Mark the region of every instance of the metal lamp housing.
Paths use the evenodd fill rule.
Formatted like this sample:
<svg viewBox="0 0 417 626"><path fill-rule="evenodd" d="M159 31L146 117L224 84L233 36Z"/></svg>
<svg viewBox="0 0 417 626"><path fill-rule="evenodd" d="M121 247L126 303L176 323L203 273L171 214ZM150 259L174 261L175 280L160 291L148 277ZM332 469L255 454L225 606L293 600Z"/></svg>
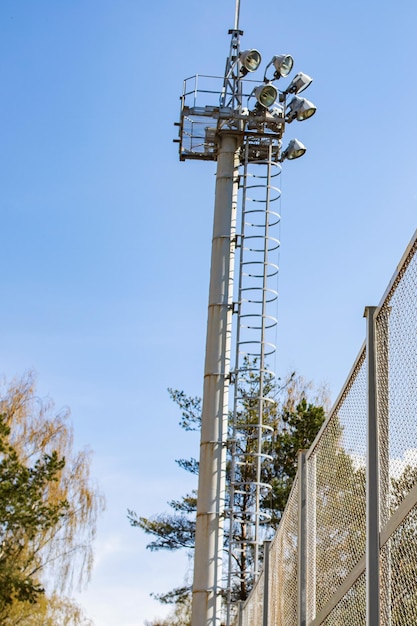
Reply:
<svg viewBox="0 0 417 626"><path fill-rule="evenodd" d="M254 94L258 102L262 107L267 108L273 105L276 100L278 96L278 90L273 84L269 83L267 84L261 85L255 88Z"/></svg>
<svg viewBox="0 0 417 626"><path fill-rule="evenodd" d="M275 78L284 77L288 76L292 69L294 63L293 58L289 55L278 55L273 57L272 62L276 71L275 72Z"/></svg>
<svg viewBox="0 0 417 626"><path fill-rule="evenodd" d="M289 142L287 147L282 154L281 161L286 160L284 159L292 160L296 159L302 156L306 152L306 148L298 139L294 139Z"/></svg>
<svg viewBox="0 0 417 626"><path fill-rule="evenodd" d="M313 79L304 73L301 72L296 74L296 75L291 82L289 86L285 91L285 93L289 93L298 94L308 87L312 82Z"/></svg>
<svg viewBox="0 0 417 626"><path fill-rule="evenodd" d="M287 122L291 122L295 119L302 121L309 118L316 112L316 108L314 104L304 98L300 98L297 96L295 96L288 105L287 114L286 118Z"/></svg>
<svg viewBox="0 0 417 626"><path fill-rule="evenodd" d="M252 49L243 51L239 55L239 59L242 66L242 70L246 73L249 72L253 72L257 70L260 64L262 59L261 55L259 51L255 49Z"/></svg>

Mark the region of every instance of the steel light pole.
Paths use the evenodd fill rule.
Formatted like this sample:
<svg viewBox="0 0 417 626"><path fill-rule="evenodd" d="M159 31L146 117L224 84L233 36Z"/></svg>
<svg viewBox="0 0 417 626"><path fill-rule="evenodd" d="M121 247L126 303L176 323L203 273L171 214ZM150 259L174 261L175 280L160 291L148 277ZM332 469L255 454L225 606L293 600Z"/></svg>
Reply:
<svg viewBox="0 0 417 626"><path fill-rule="evenodd" d="M239 374L237 366L232 367L232 327L239 327L239 303L233 303L235 247L243 245L243 235L236 232L236 217L239 187L243 184L239 172L240 166L257 163L269 166L301 156L307 149L297 140L292 140L284 151L280 149L286 124L295 120L302 121L315 113L314 104L296 95L310 84L311 80L306 74L297 74L286 90L279 92L274 83L281 77L286 77L292 69L293 61L289 55L275 55L267 66L261 84L247 79L247 75L257 70L261 62L261 54L255 49L240 51L240 36L244 34L239 28L240 1L236 0L234 28L229 31L231 42L224 77L195 76L184 81L179 126L179 152L181 160L206 160L217 161L214 215L205 360L195 547L192 617L192 626L215 626L221 624L223 583L224 518L228 516L233 527L233 484L229 485L229 501L226 507L226 465L229 404L229 386L236 383ZM259 530L260 511L248 512L248 519L253 518L253 541L257 564L259 547L262 543ZM262 463L262 428L263 394L259 389L259 421L258 464ZM262 359L261 382L263 378L265 349L262 322L260 339ZM266 212L269 208L270 186L269 177L266 186ZM258 466L255 490L259 497L260 470ZM239 461L232 453L232 473ZM202 106L198 100L202 97L206 99ZM233 314L237 314L237 322L233 323ZM268 71L274 73L268 78Z"/></svg>
<svg viewBox="0 0 417 626"><path fill-rule="evenodd" d="M237 153L238 139L232 135L220 136L217 170L211 264L204 380L196 528L193 594L192 623L196 625L220 623L221 599L218 592L221 587L223 539L223 518L225 494L225 484L227 425L231 338L230 275L233 262L232 227L234 220L237 177Z"/></svg>

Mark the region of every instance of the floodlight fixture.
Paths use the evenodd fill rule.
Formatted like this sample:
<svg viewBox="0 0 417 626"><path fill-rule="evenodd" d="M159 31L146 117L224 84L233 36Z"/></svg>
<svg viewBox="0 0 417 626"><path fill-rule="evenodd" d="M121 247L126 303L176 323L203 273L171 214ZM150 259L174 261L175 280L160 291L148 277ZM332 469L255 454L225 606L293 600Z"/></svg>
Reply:
<svg viewBox="0 0 417 626"><path fill-rule="evenodd" d="M304 98L300 98L296 95L291 101L288 106L286 120L289 123L296 119L299 121L302 121L309 118L316 112L316 108L314 104Z"/></svg>
<svg viewBox="0 0 417 626"><path fill-rule="evenodd" d="M289 55L278 55L273 57L272 62L276 71L275 70L274 78L284 77L288 76L292 69L294 63L293 58Z"/></svg>
<svg viewBox="0 0 417 626"><path fill-rule="evenodd" d="M245 75L250 72L253 72L257 70L261 62L261 55L259 51L255 49L251 49L243 51L239 54L239 58L241 65L241 74Z"/></svg>
<svg viewBox="0 0 417 626"><path fill-rule="evenodd" d="M275 55L272 59L268 64L265 69L265 73L264 78L265 82L272 80L276 80L282 77L286 77L291 71L294 63L293 58L289 55ZM266 75L268 69L272 64L275 69L272 79L268 79Z"/></svg>
<svg viewBox="0 0 417 626"><path fill-rule="evenodd" d="M291 82L289 86L285 89L284 93L287 94L291 93L296 95L308 87L311 83L313 79L304 73L301 72L296 74L296 75Z"/></svg>
<svg viewBox="0 0 417 626"><path fill-rule="evenodd" d="M261 85L255 88L253 92L259 104L260 105L265 108L268 108L273 105L276 100L278 96L278 91L276 87L270 83L266 83L268 84Z"/></svg>
<svg viewBox="0 0 417 626"><path fill-rule="evenodd" d="M286 149L282 152L280 160L282 163L285 159L292 160L296 159L302 156L306 152L306 148L298 139L292 139L289 143Z"/></svg>

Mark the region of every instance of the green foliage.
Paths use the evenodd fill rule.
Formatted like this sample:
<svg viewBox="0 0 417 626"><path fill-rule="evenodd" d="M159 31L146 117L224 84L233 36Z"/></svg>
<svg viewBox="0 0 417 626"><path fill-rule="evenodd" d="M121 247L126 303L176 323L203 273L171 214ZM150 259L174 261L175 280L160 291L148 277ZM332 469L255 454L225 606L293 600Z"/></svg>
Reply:
<svg viewBox="0 0 417 626"><path fill-rule="evenodd" d="M0 623L5 626L25 625L36 626L87 624L80 608L61 594L70 590L74 582L82 583L88 579L92 563L92 540L94 536L97 516L104 506L103 498L90 480L90 455L87 451L74 452L72 430L67 421L68 414L65 410L55 415L53 404L49 401L44 403L35 395L32 377L28 376L0 388Z"/></svg>
<svg viewBox="0 0 417 626"><path fill-rule="evenodd" d="M193 493L185 496L179 501L174 500L169 502L169 506L176 511L181 511L187 513L193 513L196 511L197 503L197 492L193 490Z"/></svg>
<svg viewBox="0 0 417 626"><path fill-rule="evenodd" d="M152 551L157 551L162 549L166 549L171 551L181 548L194 548L195 525L194 521L183 515L167 515L161 514L156 516L152 519L137 516L134 511L128 510L128 518L132 526L141 528L146 533L158 538L154 541L150 542L147 547Z"/></svg>
<svg viewBox="0 0 417 626"><path fill-rule="evenodd" d="M358 563L365 550L366 522L366 480L364 466L355 467L352 457L346 450L343 439L343 428L337 415L333 415L315 452L315 480L316 506L315 510L316 538L316 589L318 598L329 598L344 581L348 572Z"/></svg>
<svg viewBox="0 0 417 626"><path fill-rule="evenodd" d="M270 434L263 443L263 452L272 456L272 461L263 465L262 480L272 485L272 490L262 503L263 510L271 515L271 529L277 525L284 509L296 472L298 451L310 445L324 420L326 398L324 393L313 401L308 400L310 385L305 383L302 378L292 374L282 386L270 376L264 376L264 393L271 400L264 403L263 422L271 427ZM174 550L183 548L190 549L194 548L195 530L195 518L197 498L195 491L178 500L173 500L169 504L174 513L159 514L151 518L140 517L134 511L128 510L128 518L132 526L139 528L154 538L147 546L152 552L163 549ZM242 400L234 427L230 427L229 434L249 462L239 466L241 482L248 484L255 479L251 455L256 453L259 398L259 373L255 364L247 362L247 373L238 390ZM182 391L169 389L169 394L181 411L180 426L187 431L198 430L201 426L201 398L189 397ZM154 597L165 603L182 603L185 594L189 593L190 587L184 586ZM178 460L177 464L189 473L198 475L198 462L192 458ZM253 496L249 490L239 495L240 501L234 504L243 511L250 507ZM244 524L235 526L234 532L237 537L244 537L247 530ZM242 599L246 599L249 588L244 584L238 593ZM244 572L247 564L244 557L240 567ZM230 462L226 471L230 473ZM226 528L226 546L228 541Z"/></svg>
<svg viewBox="0 0 417 626"><path fill-rule="evenodd" d="M186 471L193 474L198 475L199 468L199 464L197 460L195 458L192 458L188 459L180 459L176 460L177 465Z"/></svg>
<svg viewBox="0 0 417 626"><path fill-rule="evenodd" d="M239 541L239 549L233 553L234 575L235 583L232 590L233 601L246 599L252 587L253 579L251 575L254 555L253 544L254 525L249 521L247 512L253 512L257 508L258 454L260 449L265 456L261 466L261 482L270 486L271 490L265 493L260 502L261 512L269 519L267 532L271 533L277 527L289 496L296 473L298 452L310 446L325 418L324 404L325 398L321 397L321 403L309 401L310 386L293 372L281 386L269 373L264 373L262 403L259 396L259 374L254 363L247 361L245 375L240 379L237 391L239 401L237 414L231 425L229 437L236 461L233 468L229 461L228 476L233 471L236 488L233 495L234 521L232 531L234 540ZM261 443L259 439L260 407L262 407L262 421L263 433ZM225 545L229 542L229 525L225 527Z"/></svg>
<svg viewBox="0 0 417 626"><path fill-rule="evenodd" d="M65 458L59 458L56 451L41 456L32 467L22 463L16 450L10 443L11 430L6 423L6 417L3 413L0 417L0 541L1 548L0 559L0 616L4 613L6 607L15 601L35 603L44 590L35 575L37 568L35 563L31 564L35 569L28 567L28 546L38 534L46 531L55 526L68 509L68 501L64 498L52 503L45 500L44 495L50 484L56 481L65 464Z"/></svg>
<svg viewBox="0 0 417 626"><path fill-rule="evenodd" d="M93 622L86 617L81 607L71 599L61 595L53 594L52 596L40 595L36 604L24 602L15 603L8 608L7 617L1 622L2 626L93 626Z"/></svg>
<svg viewBox="0 0 417 626"><path fill-rule="evenodd" d="M292 398L287 398L282 407L280 414L271 420L274 430L270 438L264 445L264 452L272 456L272 461L263 468L262 481L272 486L271 493L266 496L263 501L263 508L271 517L271 526L276 527L280 520L290 493L297 470L297 462L298 452L309 448L325 419L325 411L323 406L317 406L308 400L303 394L301 398L295 406Z"/></svg>
<svg viewBox="0 0 417 626"><path fill-rule="evenodd" d="M183 588L184 592L176 602L174 607L169 616L165 619L156 619L151 622L145 622L145 626L191 626L191 595L188 588ZM165 600L161 601L165 603ZM170 603L172 603L171 599Z"/></svg>
<svg viewBox="0 0 417 626"><path fill-rule="evenodd" d="M318 598L329 598L335 593L365 552L366 518L366 479L364 466L356 465L353 458L345 449L343 439L343 428L337 415L333 416L314 451L315 464L316 590ZM264 404L263 423L271 428L264 439L261 451L273 458L262 465L262 481L271 485L272 490L262 501L262 510L271 516L271 529L278 526L290 493L297 470L297 457L299 451L310 447L325 419L326 396L322 395L311 399L309 387L298 377L293 374L281 388L270 378L265 381L266 393L275 401ZM381 589L383 610L389 610L392 626L417 623L417 513L414 507L381 551ZM151 549L165 549L192 548L194 541L194 521L197 495L193 493L168 503L175 514L157 516L152 519L138 518L130 511L131 523L157 538L147 546ZM252 482L255 465L251 462L256 452L258 411L259 402L257 373L249 369L239 391L241 402L234 428L230 433L238 450L249 462L238 465L239 478L242 484ZM170 626L189 625L188 617L177 619L185 602L189 602L191 586L185 585L155 597L163 603L175 603L174 612L165 620L156 620L147 626ZM399 477L391 477L389 509L386 514L391 516L417 483L417 467L407 466ZM181 424L186 430L196 430L202 421L198 411L201 406L196 398L188 398L183 392L171 391L171 396L183 412ZM357 585L350 590L349 602L359 620L365 620L365 599L363 585ZM243 511L251 506L252 492L243 488L234 502ZM199 473L196 459L183 460L177 462L184 469L194 474ZM288 543L285 557L288 563L297 563L296 544ZM245 583L236 585L234 598L245 599L251 588ZM235 538L247 538L245 523L236 523L233 530ZM297 533L296 520L289 519L287 532L294 537ZM345 624L346 614L335 612L335 624ZM248 564L248 555L239 563L242 573ZM228 528L226 524L225 533L226 544Z"/></svg>
<svg viewBox="0 0 417 626"><path fill-rule="evenodd" d="M414 506L399 528L393 535L387 546L384 548L382 564L383 578L382 586L390 588L391 602L391 621L394 626L400 626L417 623L417 510ZM390 514L394 512L417 483L417 466L407 465L399 478L391 478L391 491Z"/></svg>
<svg viewBox="0 0 417 626"><path fill-rule="evenodd" d="M176 588L164 594L157 594L153 593L152 596L163 604L183 604L187 603L190 599L190 585L185 585Z"/></svg>
<svg viewBox="0 0 417 626"><path fill-rule="evenodd" d="M201 426L202 400L200 397L195 397L187 396L184 391L174 390L169 387L168 392L171 398L178 406L181 410L182 417L179 425L186 431L192 431L199 430Z"/></svg>

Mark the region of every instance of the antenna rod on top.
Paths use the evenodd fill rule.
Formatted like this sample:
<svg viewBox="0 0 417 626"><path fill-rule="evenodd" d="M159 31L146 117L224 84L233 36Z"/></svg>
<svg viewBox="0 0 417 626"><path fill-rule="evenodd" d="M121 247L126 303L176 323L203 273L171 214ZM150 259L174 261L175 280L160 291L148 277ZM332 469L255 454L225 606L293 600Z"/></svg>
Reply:
<svg viewBox="0 0 417 626"><path fill-rule="evenodd" d="M240 0L236 0L235 17L234 31L235 30L239 30L239 23L240 5Z"/></svg>

